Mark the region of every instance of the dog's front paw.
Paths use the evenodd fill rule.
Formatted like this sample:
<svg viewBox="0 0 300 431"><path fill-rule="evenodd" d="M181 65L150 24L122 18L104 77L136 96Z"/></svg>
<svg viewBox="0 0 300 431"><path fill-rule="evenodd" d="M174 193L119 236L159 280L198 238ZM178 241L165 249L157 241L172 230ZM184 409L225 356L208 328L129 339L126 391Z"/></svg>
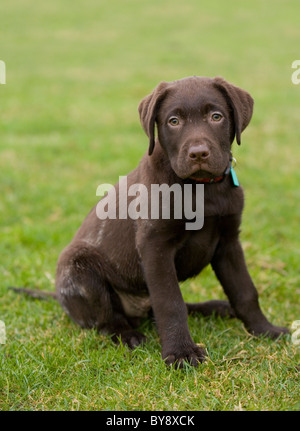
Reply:
<svg viewBox="0 0 300 431"><path fill-rule="evenodd" d="M185 361L196 368L200 362L201 363L205 360L206 354L205 349L195 344L192 344L184 347L180 346L176 346L172 348L167 348L163 349L162 356L165 362L168 366L173 365L177 368L183 368Z"/></svg>

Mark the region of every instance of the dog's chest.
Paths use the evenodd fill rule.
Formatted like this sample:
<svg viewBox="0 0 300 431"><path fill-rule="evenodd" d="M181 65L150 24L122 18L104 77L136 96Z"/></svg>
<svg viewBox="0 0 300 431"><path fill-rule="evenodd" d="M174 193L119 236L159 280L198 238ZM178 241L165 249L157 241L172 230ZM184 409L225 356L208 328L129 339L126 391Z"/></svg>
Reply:
<svg viewBox="0 0 300 431"><path fill-rule="evenodd" d="M206 226L206 229L204 229L191 235L177 252L175 258L175 264L178 280L183 281L200 273L202 269L210 263L213 257L219 240L219 236L216 230L211 226Z"/></svg>

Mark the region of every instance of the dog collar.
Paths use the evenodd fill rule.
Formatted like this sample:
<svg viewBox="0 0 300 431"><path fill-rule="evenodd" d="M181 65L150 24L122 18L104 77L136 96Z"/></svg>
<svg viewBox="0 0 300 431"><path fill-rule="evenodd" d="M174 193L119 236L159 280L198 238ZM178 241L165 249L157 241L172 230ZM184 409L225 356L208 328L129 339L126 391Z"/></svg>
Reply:
<svg viewBox="0 0 300 431"><path fill-rule="evenodd" d="M199 183L204 184L209 184L221 182L224 180L226 175L225 174L223 175L218 177L208 178L201 178L191 177L189 178Z"/></svg>
<svg viewBox="0 0 300 431"><path fill-rule="evenodd" d="M235 171L232 165L232 159L236 165L236 160L232 157L229 162L229 164L225 171L223 175L211 178L201 178L191 177L189 178L201 184L210 184L219 183L221 182L230 174L234 186L237 187L239 186L239 182Z"/></svg>

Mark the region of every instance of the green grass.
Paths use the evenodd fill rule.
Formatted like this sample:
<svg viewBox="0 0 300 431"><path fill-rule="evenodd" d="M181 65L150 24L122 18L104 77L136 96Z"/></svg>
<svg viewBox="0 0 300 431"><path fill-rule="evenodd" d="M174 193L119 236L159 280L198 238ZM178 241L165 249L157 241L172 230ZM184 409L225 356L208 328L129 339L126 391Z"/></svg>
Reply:
<svg viewBox="0 0 300 431"><path fill-rule="evenodd" d="M6 85L0 85L1 105L0 130L1 237L0 246L0 319L6 323L7 343L0 346L0 410L299 410L299 353L288 337L276 342L249 336L239 321L193 316L188 319L194 341L205 344L209 359L197 369L186 366L183 370L167 369L161 359L159 341L155 328L147 321L141 327L149 339L148 343L132 352L124 347L115 347L109 338L79 328L69 320L55 301L38 301L19 296L6 289L11 285L53 290L56 261L61 250L71 239L87 213L97 201L96 190L99 183L113 183L136 166L147 147L147 140L139 123L137 108L140 99L150 92L159 81L177 79L189 75L221 76L249 91L255 99L255 110L252 122L243 135L241 148L234 145L234 154L238 161L236 171L246 193L246 203L241 237L251 274L259 291L263 310L273 323L287 326L300 319L299 300L299 218L300 180L299 109L300 87L291 83L291 63L299 57L299 3L294 0L266 2L210 1L163 1L117 0L111 2L86 0L45 2L2 0L0 7L1 24L0 57L6 64ZM184 298L190 302L224 296L211 270L206 269L201 276L182 285Z"/></svg>

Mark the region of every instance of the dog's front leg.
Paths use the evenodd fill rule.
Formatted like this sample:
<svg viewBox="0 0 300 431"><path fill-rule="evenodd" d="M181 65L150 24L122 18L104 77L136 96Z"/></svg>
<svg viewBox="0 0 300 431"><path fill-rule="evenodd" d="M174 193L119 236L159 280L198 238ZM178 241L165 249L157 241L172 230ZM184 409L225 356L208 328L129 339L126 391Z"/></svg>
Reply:
<svg viewBox="0 0 300 431"><path fill-rule="evenodd" d="M183 300L176 274L174 262L174 250L170 249L166 244L160 241L151 240L148 238L139 248L143 266L145 279L150 293L151 303L162 346L162 357L168 365L175 363L176 366L182 367L185 360L195 367L204 360L205 356L204 350L196 345L193 341L190 334L187 321L187 308Z"/></svg>
<svg viewBox="0 0 300 431"><path fill-rule="evenodd" d="M217 276L221 283L224 290L228 297L232 307L236 313L237 317L241 319L249 332L255 335L266 335L272 338L277 338L280 334L289 332L286 328L275 326L269 322L260 309L257 291L248 272L246 265L242 248L238 238L227 238L220 239L220 242L212 261L212 266Z"/></svg>

